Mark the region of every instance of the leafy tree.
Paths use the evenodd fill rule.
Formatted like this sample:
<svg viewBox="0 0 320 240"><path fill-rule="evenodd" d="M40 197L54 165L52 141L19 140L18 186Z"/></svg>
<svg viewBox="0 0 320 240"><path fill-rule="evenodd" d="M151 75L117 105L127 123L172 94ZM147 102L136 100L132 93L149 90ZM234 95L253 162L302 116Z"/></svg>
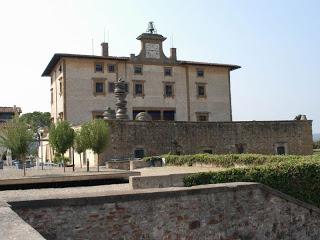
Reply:
<svg viewBox="0 0 320 240"><path fill-rule="evenodd" d="M41 127L49 127L51 123L50 119L51 117L50 113L48 112L41 112L35 111L31 113L27 113L20 116L20 119L31 126L33 130L35 130Z"/></svg>
<svg viewBox="0 0 320 240"><path fill-rule="evenodd" d="M57 125L52 125L49 132L49 143L57 153L63 156L67 150L68 149L72 146L73 146L74 138L75 133L74 132L70 125L67 121L62 121L57 123ZM63 158L64 168L64 172L65 170L65 158Z"/></svg>
<svg viewBox="0 0 320 240"><path fill-rule="evenodd" d="M75 132L74 146L75 150L80 156L80 164L82 168L81 152L82 153L84 153L90 146L89 141L89 137L90 133L89 130L89 126L88 124L84 124L81 128L81 129Z"/></svg>
<svg viewBox="0 0 320 240"><path fill-rule="evenodd" d="M32 143L33 139L33 134L31 130L29 129L27 124L19 119L20 118L15 118L7 123L2 129L1 127L0 138L0 146L6 147L12 151L12 154L17 156L23 161L24 173L24 177L25 175L25 164L26 156L29 152L31 143Z"/></svg>
<svg viewBox="0 0 320 240"><path fill-rule="evenodd" d="M320 149L320 140L316 141L314 141L313 144L313 149Z"/></svg>
<svg viewBox="0 0 320 240"><path fill-rule="evenodd" d="M97 166L99 172L100 155L106 147L108 143L109 137L109 130L107 124L104 120L100 119L96 119L90 122L89 122L87 126L84 127L88 127L89 133L88 144L89 148L93 150L94 153L98 155L98 161Z"/></svg>

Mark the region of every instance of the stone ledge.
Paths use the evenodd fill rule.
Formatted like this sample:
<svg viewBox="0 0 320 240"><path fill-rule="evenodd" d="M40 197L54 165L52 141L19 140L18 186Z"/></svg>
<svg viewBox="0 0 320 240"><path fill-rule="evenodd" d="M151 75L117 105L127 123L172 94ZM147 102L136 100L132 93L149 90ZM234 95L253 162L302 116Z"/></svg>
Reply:
<svg viewBox="0 0 320 240"><path fill-rule="evenodd" d="M27 200L20 198L7 202L12 206L13 209L26 207L33 208L47 207L64 206L73 206L94 205L104 203L127 202L141 200L150 200L162 198L171 198L183 196L202 194L207 194L217 192L232 192L240 190L253 190L259 188L263 191L268 193L274 195L308 209L319 214L320 214L320 209L310 204L301 201L269 187L259 183L249 182L235 182L231 183L227 183L203 185L195 186L186 188L186 187L156 188L125 191L109 193L108 195L102 195L98 196L94 194L84 197L82 196L66 197L62 194L51 197L45 197L41 198L36 196L31 200Z"/></svg>
<svg viewBox="0 0 320 240"><path fill-rule="evenodd" d="M128 171L118 171L120 172L108 173L93 174L73 175L69 175L49 176L45 176L29 177L10 179L4 179L0 180L0 186L10 185L23 184L47 183L57 182L76 181L92 180L109 179L114 179L121 178L128 179L130 175L131 176L135 176L140 175L140 172Z"/></svg>
<svg viewBox="0 0 320 240"><path fill-rule="evenodd" d="M5 207L4 208L1 204L0 211L0 217L1 215L0 222L1 235L0 239L13 240L42 240L46 239L44 238L33 228L19 217L9 206Z"/></svg>
<svg viewBox="0 0 320 240"><path fill-rule="evenodd" d="M192 173L182 173L180 174L172 174L156 176L130 176L129 179L130 188L135 189L158 188L179 187L184 187L183 178L186 176L190 175Z"/></svg>

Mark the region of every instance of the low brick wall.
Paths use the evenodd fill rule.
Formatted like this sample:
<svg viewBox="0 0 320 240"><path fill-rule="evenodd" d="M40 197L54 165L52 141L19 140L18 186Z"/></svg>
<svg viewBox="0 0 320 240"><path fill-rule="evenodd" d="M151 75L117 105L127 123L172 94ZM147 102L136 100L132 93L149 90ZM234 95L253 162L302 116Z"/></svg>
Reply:
<svg viewBox="0 0 320 240"><path fill-rule="evenodd" d="M130 170L130 161L128 160L124 160L126 161L110 161L106 162L106 168L113 169L119 169L126 170Z"/></svg>
<svg viewBox="0 0 320 240"><path fill-rule="evenodd" d="M135 176L129 177L129 183L131 188L134 189L138 189L157 188L178 187L182 187L184 186L183 179L185 176L190 175L190 173L185 173L183 174L172 174L157 176Z"/></svg>
<svg viewBox="0 0 320 240"><path fill-rule="evenodd" d="M174 239L217 239L221 240L240 239L252 240L261 239L320 239L320 209L304 203L260 184L252 183L230 183L222 184L197 186L188 188L153 189L131 191L117 195L81 197L65 199L61 196L53 199L38 199L34 200L16 199L10 203L19 216L40 232L47 239Z"/></svg>

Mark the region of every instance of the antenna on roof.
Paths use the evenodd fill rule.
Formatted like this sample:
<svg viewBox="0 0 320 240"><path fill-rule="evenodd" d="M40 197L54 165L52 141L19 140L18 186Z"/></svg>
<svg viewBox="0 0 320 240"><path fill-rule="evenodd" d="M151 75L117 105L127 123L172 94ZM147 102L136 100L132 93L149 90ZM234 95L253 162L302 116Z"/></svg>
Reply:
<svg viewBox="0 0 320 240"><path fill-rule="evenodd" d="M94 39L92 37L92 55L94 55Z"/></svg>
<svg viewBox="0 0 320 240"><path fill-rule="evenodd" d="M105 42L105 28L104 26L103 36L104 34L103 42Z"/></svg>
<svg viewBox="0 0 320 240"><path fill-rule="evenodd" d="M109 42L109 29L107 32L108 44Z"/></svg>
<svg viewBox="0 0 320 240"><path fill-rule="evenodd" d="M173 33L171 33L171 48L175 47L174 46L173 41Z"/></svg>

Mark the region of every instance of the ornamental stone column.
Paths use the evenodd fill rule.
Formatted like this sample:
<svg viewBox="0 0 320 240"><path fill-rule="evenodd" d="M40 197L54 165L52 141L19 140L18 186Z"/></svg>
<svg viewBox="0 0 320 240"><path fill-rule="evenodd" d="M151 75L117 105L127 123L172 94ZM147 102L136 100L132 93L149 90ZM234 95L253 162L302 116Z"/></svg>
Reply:
<svg viewBox="0 0 320 240"><path fill-rule="evenodd" d="M116 99L116 119L119 120L128 120L129 118L127 114L127 107L126 109L127 102L125 99L127 94L125 90L125 83L120 77L115 83L115 87L114 92Z"/></svg>

